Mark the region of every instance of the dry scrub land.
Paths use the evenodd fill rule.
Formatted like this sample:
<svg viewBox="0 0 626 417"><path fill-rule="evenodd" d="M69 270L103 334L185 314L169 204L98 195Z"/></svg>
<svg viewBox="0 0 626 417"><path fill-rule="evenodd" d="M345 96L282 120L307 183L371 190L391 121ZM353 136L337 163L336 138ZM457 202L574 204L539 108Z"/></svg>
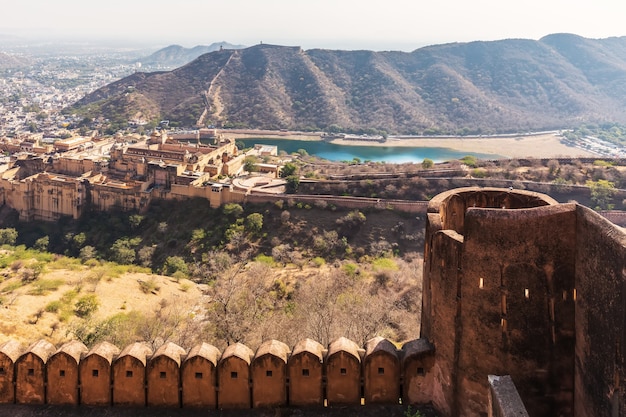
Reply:
<svg viewBox="0 0 626 417"><path fill-rule="evenodd" d="M239 229L237 219L225 231L222 247L209 246L206 235L213 229L207 225L202 233L198 229L180 225L167 239L154 233L146 220L146 229L136 228L135 246L123 248L125 254L132 250L134 265L122 265L96 258L80 259L19 246L4 245L0 257L0 342L12 338L27 344L42 337L56 344L77 338L89 346L105 339L121 347L136 340L146 341L156 348L168 340L188 348L203 340L222 348L239 340L254 349L265 339L279 339L290 345L309 336L325 344L337 337L346 336L360 344L378 334L400 343L418 337L421 293L421 243L424 221L385 210L365 213L291 206L285 203L283 207L256 208L239 216L246 219L252 214L262 217L263 226L256 232L249 231L244 221ZM187 261L185 268L168 269L169 256L163 266L141 267L139 256L143 247L153 248L153 259L158 259L159 251ZM88 232L80 252L94 241ZM153 219L161 228L165 222Z"/></svg>
<svg viewBox="0 0 626 417"><path fill-rule="evenodd" d="M112 264L92 266L83 265L77 260L61 257L46 264L42 273L37 279L31 281L24 276L29 274L29 268L39 261L34 258L13 261L10 266L4 268L1 273L4 279L0 285L0 299L2 303L0 311L0 332L4 339L11 338L27 344L42 337L56 344L66 341L74 336L73 331L84 322L98 322L120 314L134 314L148 317L165 307L184 306L192 313L201 300L201 293L195 284L187 280L174 281L169 277L142 272L128 272L128 268L120 267ZM2 257L12 256L11 250L4 249Z"/></svg>

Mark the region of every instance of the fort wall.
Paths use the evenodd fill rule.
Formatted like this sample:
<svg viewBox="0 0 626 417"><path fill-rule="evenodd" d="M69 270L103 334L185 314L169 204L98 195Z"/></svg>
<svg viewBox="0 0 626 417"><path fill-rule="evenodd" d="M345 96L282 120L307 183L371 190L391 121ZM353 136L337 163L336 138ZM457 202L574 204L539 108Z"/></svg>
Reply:
<svg viewBox="0 0 626 417"><path fill-rule="evenodd" d="M432 356L432 346L425 341L407 342L412 346L428 347L417 353L414 348L399 350L384 338L374 338L362 349L349 339L341 338L330 344L328 351L309 339L296 344L294 357L288 346L276 340L266 341L254 352L243 344L230 345L222 354L217 348L204 343L193 348L188 352L173 343L165 343L155 353L144 343L134 343L121 350L105 341L89 350L81 343L74 341L57 348L45 341L36 342L25 350L20 348L16 363L2 362L3 370L0 374L0 403L135 406L238 409L299 405L348 404L358 405L362 403L416 404L420 393L402 394L402 383L419 386L430 370L424 367L428 357ZM16 358L16 342L8 341L0 346L0 357ZM421 371L407 374L406 369L413 371L415 363ZM401 363L412 364L404 369Z"/></svg>
<svg viewBox="0 0 626 417"><path fill-rule="evenodd" d="M488 388L485 375L489 373L511 375L532 415L552 415L557 410L570 407L572 402L574 309L573 302L574 273L576 216L573 204L514 210L504 210L471 208L466 213L460 287L461 308L457 336L460 340L457 375L458 402L468 404L484 398Z"/></svg>
<svg viewBox="0 0 626 417"><path fill-rule="evenodd" d="M487 413L489 391L488 374L511 375L531 416L569 415L584 416L611 416L624 414L624 318L626 314L626 233L593 211L576 204L559 204L547 196L535 193L503 189L467 188L450 191L435 197L428 208L423 285L422 337L430 340L436 349L432 374L434 378L432 400L436 408L446 416L473 416Z"/></svg>
<svg viewBox="0 0 626 417"><path fill-rule="evenodd" d="M429 203L425 201L414 201L372 198L341 196L319 195L287 194L281 194L259 193L252 192L247 194L242 193L241 202L254 203L252 204L272 203L279 200L291 200L295 202L300 202L313 205L318 201L322 201L340 207L350 209L365 209L369 208L380 209L390 209L413 213L425 213Z"/></svg>
<svg viewBox="0 0 626 417"><path fill-rule="evenodd" d="M626 233L585 207L577 206L577 219L576 230L578 237L576 242L578 254L575 264L576 273L575 386L575 416L580 417L625 415L626 411L626 370L624 361L626 357Z"/></svg>

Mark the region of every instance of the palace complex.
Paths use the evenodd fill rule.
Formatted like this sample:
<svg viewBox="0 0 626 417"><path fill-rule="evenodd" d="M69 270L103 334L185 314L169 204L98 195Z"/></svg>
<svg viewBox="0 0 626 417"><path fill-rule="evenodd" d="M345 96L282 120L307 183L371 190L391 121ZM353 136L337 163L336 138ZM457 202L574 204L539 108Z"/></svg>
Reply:
<svg viewBox="0 0 626 417"><path fill-rule="evenodd" d="M115 209L140 211L148 206L152 199L179 199L195 197L206 198L213 207L229 201L232 189L229 184L218 182L218 178L226 177L235 173L243 167L245 155L238 153L234 140L215 136L213 144L173 140L164 132L155 132L148 139L129 142L121 138L97 140L86 138L73 138L57 141L45 147L28 140L17 143L6 142L1 145L6 152L18 152L5 164L0 180L0 202L17 211L22 221L41 220L53 221L63 216L78 218L87 210L101 211Z"/></svg>

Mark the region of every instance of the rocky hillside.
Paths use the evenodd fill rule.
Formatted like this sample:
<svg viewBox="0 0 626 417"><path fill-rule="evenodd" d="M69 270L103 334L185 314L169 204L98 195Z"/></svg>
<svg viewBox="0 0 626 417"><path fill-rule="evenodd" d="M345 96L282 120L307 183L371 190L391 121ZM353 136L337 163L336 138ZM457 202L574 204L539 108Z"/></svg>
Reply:
<svg viewBox="0 0 626 417"><path fill-rule="evenodd" d="M225 42L218 42L208 45L198 45L189 49L179 45L171 45L161 49L146 57L139 60L141 64L147 67L166 68L174 68L182 66L190 62L204 54L224 49L241 49L246 46L240 45L236 45Z"/></svg>
<svg viewBox="0 0 626 417"><path fill-rule="evenodd" d="M305 51L299 48L263 44L240 50L222 50L203 55L187 65L169 72L137 73L99 90L79 101L72 110L93 116L103 115L123 125L126 120L139 114L150 120L166 118L181 126L194 126L197 122L229 127L345 131L379 130L394 133L485 133L550 129L576 126L581 123L626 122L626 38L590 39L568 34L554 34L538 40L509 39L500 41L445 44L420 48L410 53L398 52L346 51L313 49Z"/></svg>

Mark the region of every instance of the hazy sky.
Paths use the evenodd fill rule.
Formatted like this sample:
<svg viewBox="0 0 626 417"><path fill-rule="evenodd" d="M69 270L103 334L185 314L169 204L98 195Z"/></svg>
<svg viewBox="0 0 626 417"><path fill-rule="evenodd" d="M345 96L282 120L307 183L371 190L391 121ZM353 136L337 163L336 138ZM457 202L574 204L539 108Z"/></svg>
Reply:
<svg viewBox="0 0 626 417"><path fill-rule="evenodd" d="M260 42L284 45L298 45L304 48L399 50L409 51L428 44L512 38L538 39L550 33L568 32L591 38L601 38L626 35L626 2L617 0L382 0L98 0L1 0L12 4L4 9L0 34L13 34L23 36L27 34L44 35L49 38L61 36L79 40L101 37L162 45L177 43L187 47L221 41L252 46Z"/></svg>

